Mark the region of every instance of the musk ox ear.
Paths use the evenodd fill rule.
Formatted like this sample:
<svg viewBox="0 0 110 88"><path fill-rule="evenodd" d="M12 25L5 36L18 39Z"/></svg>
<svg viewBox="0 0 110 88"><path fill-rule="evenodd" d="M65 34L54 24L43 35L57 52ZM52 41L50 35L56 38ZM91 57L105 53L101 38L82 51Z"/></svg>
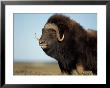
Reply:
<svg viewBox="0 0 110 88"><path fill-rule="evenodd" d="M64 40L64 33L61 39L60 36L59 29L57 25L53 23L48 23L43 27L47 30L55 30L56 32L56 36L58 40L59 42L60 40L60 42Z"/></svg>

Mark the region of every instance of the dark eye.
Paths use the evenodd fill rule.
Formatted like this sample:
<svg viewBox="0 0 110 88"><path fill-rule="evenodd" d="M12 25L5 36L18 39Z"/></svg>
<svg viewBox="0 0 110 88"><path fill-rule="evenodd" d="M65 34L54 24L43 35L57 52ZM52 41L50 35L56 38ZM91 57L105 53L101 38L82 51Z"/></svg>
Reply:
<svg viewBox="0 0 110 88"><path fill-rule="evenodd" d="M56 33L55 30L51 29L49 29L48 32L54 34Z"/></svg>

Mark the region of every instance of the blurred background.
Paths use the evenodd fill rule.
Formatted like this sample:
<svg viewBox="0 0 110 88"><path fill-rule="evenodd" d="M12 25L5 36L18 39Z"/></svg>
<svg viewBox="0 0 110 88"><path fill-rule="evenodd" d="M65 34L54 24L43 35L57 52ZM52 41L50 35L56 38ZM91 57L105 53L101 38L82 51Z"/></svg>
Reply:
<svg viewBox="0 0 110 88"><path fill-rule="evenodd" d="M15 13L14 16L14 21L13 23L14 27L13 31L14 37L14 62L13 69L14 75L57 75L61 74L56 60L55 59L48 56L43 51L39 45L39 44L36 38L35 37L35 32L37 38L41 38L40 37L42 33L42 29L47 21L49 17L53 15L53 13L46 13L48 14L40 13ZM61 13L64 15L69 17L79 23L84 27L82 28L88 29L88 28L96 30L97 28L97 14L93 13L82 13L78 14L74 13L66 14L68 13Z"/></svg>

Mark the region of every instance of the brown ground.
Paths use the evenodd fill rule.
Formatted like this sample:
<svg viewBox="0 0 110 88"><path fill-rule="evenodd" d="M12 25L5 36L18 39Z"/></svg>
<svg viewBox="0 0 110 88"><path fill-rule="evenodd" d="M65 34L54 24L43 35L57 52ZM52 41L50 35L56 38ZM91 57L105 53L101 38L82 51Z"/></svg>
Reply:
<svg viewBox="0 0 110 88"><path fill-rule="evenodd" d="M60 75L61 73L60 72L60 68L59 70L58 64L53 63L55 64L49 63L14 63L14 68L13 66L14 72L13 74L16 75Z"/></svg>
<svg viewBox="0 0 110 88"><path fill-rule="evenodd" d="M16 75L62 75L60 71L59 67L57 63L14 63L14 68L13 66L14 71L13 74ZM82 75L93 75L92 71L85 71ZM73 75L79 75L81 74L78 74L76 70L73 70ZM67 74L62 74L65 75Z"/></svg>

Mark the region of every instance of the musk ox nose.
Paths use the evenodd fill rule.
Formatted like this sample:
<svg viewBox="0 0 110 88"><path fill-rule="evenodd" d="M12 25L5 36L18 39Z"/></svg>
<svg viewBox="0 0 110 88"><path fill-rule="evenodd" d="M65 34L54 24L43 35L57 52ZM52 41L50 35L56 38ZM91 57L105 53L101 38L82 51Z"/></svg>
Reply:
<svg viewBox="0 0 110 88"><path fill-rule="evenodd" d="M42 44L46 42L43 40L39 40L39 44Z"/></svg>
<svg viewBox="0 0 110 88"><path fill-rule="evenodd" d="M39 45L40 45L42 49L47 49L48 47L48 46L45 42L44 40L39 40Z"/></svg>

